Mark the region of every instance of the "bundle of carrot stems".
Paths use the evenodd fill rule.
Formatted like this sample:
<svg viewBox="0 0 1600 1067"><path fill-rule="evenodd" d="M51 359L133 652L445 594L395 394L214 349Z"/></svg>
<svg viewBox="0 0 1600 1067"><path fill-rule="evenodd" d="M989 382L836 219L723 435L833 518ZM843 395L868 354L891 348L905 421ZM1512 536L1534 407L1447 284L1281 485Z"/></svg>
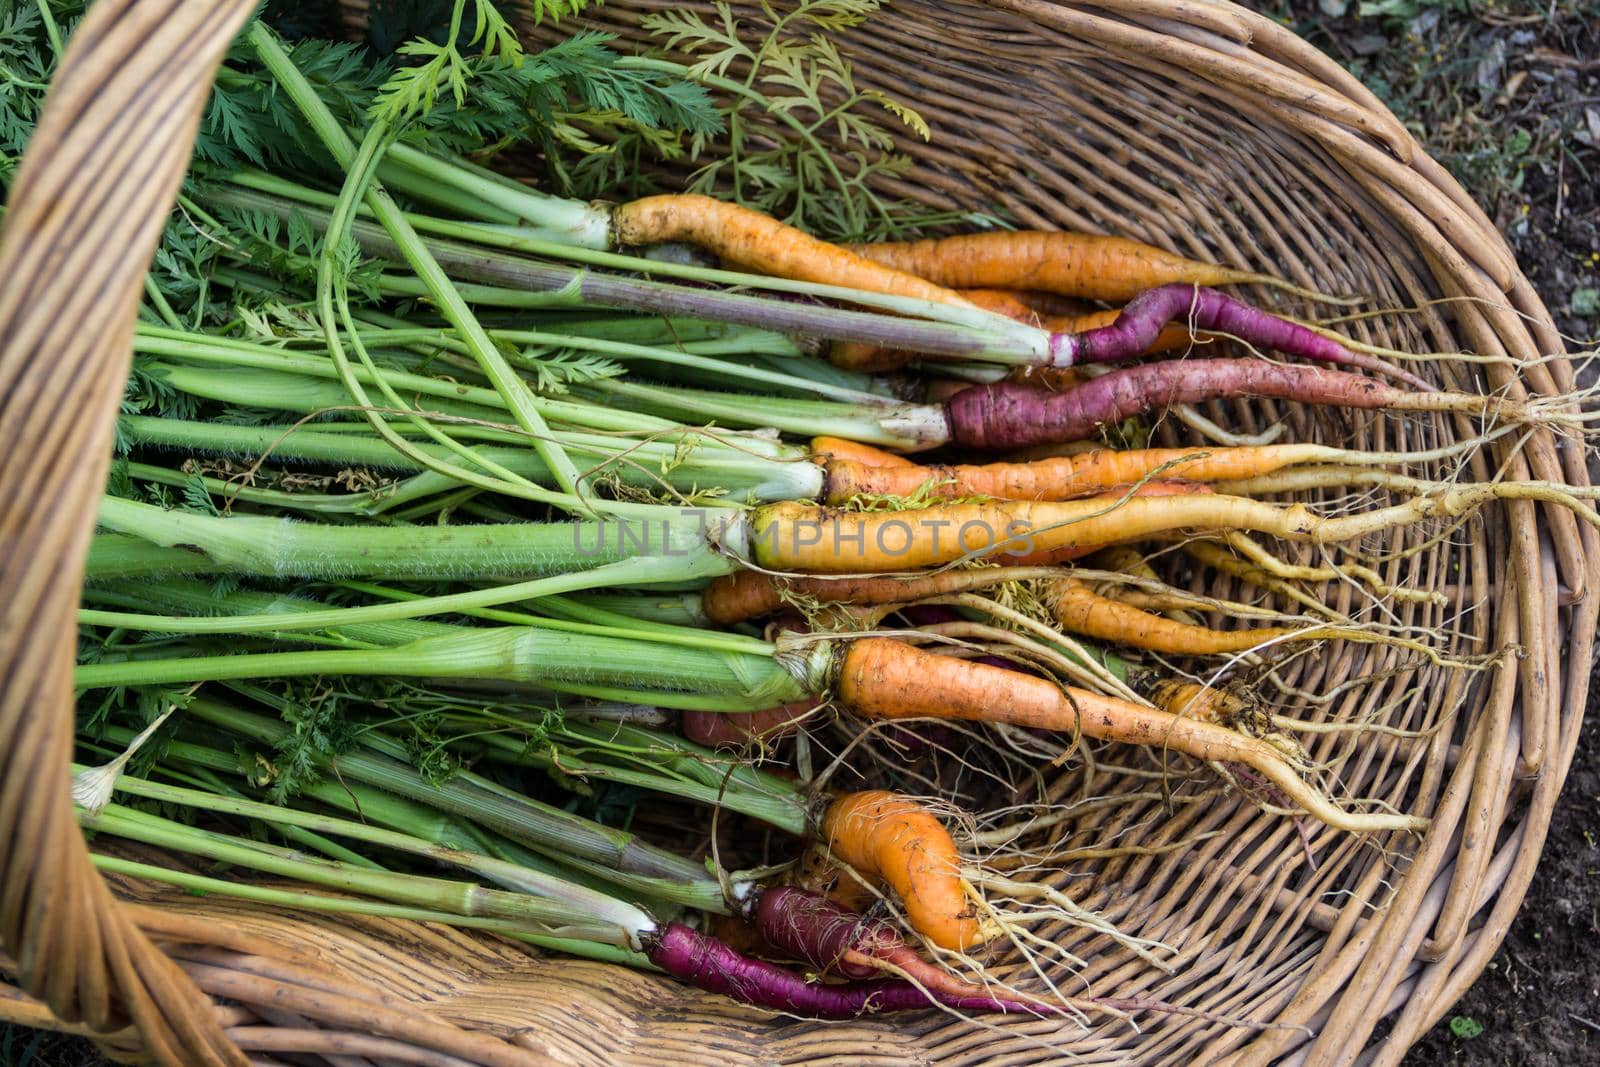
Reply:
<svg viewBox="0 0 1600 1067"><path fill-rule="evenodd" d="M1544 427L1581 433L1579 406L1433 388L1420 362L1269 311L1239 294L1333 301L1268 275L1225 269L1118 238L955 226L909 241L827 242L727 197L668 193L609 203L558 196L406 135L415 113L352 121L338 76L302 70L320 55L255 22L222 75L266 92L311 140L303 166L198 163L170 228L205 254L187 291L154 274L80 612L79 816L105 871L282 908L383 915L469 927L553 951L650 969L781 1012L837 1017L902 1008L1053 1015L1182 1009L1098 998L1065 982L1077 960L1047 935L1063 923L1097 930L1157 968L1167 952L1075 902L1055 873L1093 848L1099 800L1066 801L1048 783L1067 761L1138 762L1126 745L1158 751L1172 804L1230 796L1352 835L1417 835L1427 820L1333 792L1298 740L1296 722L1242 682L1321 642L1386 642L1457 671L1485 665L1436 646L1436 634L1345 617L1308 590L1341 581L1377 605L1439 596L1384 576L1360 550L1364 538L1417 524L1440 530L1499 500L1543 500L1595 521L1579 491L1549 483L1431 477ZM1474 432L1433 450L1370 452L1306 442L1234 441L1193 405L1245 398L1372 412L1371 419L1441 412ZM1162 578L1216 571L1259 593L1250 603L1215 600ZM1172 417L1210 436L1201 447L1143 447L1153 424ZM1356 504L1324 513L1291 500L1295 492L1357 490ZM1321 564L1293 563L1295 544L1318 547Z"/></svg>

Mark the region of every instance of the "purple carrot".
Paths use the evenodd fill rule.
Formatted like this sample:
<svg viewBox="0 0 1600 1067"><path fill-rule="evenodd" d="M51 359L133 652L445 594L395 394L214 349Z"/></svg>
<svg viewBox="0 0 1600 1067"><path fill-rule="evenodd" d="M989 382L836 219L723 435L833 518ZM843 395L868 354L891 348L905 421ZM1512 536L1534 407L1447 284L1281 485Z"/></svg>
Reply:
<svg viewBox="0 0 1600 1067"><path fill-rule="evenodd" d="M1169 405L1225 398L1262 397L1353 408L1419 410L1468 410L1475 403L1481 411L1484 399L1459 394L1410 392L1361 375L1321 367L1275 364L1257 359L1191 359L1145 364L1109 373L1057 394L1024 384L1005 382L964 390L946 401L946 417L952 441L966 447L1012 449L1086 439L1104 426Z"/></svg>
<svg viewBox="0 0 1600 1067"><path fill-rule="evenodd" d="M882 976L882 969L847 959L847 953L851 951L874 957L908 947L898 933L886 924L846 909L820 894L791 886L780 886L761 891L751 917L763 939L775 948L809 963L821 971L855 979Z"/></svg>
<svg viewBox="0 0 1600 1067"><path fill-rule="evenodd" d="M720 941L674 922L645 937L647 957L665 972L702 989L730 997L739 1002L797 1015L844 1020L866 1014L923 1009L936 1006L929 996L913 984L899 980L859 981L835 985L813 983L785 968L741 955ZM957 1010L1031 1014L1061 1014L1047 1005L1035 1006L983 996L939 998L938 1003Z"/></svg>
<svg viewBox="0 0 1600 1067"><path fill-rule="evenodd" d="M952 608L942 604L910 604L897 609L895 613L909 625L915 627L928 626L960 621L963 617Z"/></svg>
<svg viewBox="0 0 1600 1067"><path fill-rule="evenodd" d="M983 1009L1014 1013L1055 1014L1063 1010L1060 1006L997 997L924 960L893 927L841 906L821 894L795 887L782 886L764 890L749 909L758 933L772 946L812 964L824 973L833 973L847 978L862 979L882 974L885 968L872 965L874 960L890 965L914 981L931 998L949 1007L969 1007L983 1002Z"/></svg>
<svg viewBox="0 0 1600 1067"><path fill-rule="evenodd" d="M1434 388L1422 379L1371 356L1354 352L1336 341L1293 322L1265 312L1217 290L1185 284L1173 284L1147 290L1130 301L1112 324L1065 337L1056 347L1058 366L1070 366L1102 362L1123 362L1145 355L1168 323L1183 322L1199 332L1225 334L1236 337L1257 348L1275 350L1310 361L1358 367L1395 378L1426 392Z"/></svg>

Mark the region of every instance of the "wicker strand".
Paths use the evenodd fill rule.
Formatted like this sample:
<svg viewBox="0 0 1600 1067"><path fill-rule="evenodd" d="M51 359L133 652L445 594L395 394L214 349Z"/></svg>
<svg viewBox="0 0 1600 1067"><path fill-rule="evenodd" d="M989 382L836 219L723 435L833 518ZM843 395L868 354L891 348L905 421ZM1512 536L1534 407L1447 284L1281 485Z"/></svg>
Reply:
<svg viewBox="0 0 1600 1067"><path fill-rule="evenodd" d="M247 0L196 3L102 0L74 34L10 197L0 257L0 418L0 590L5 591L0 628L0 942L16 957L22 989L40 995L58 1018L109 1033L133 1022L150 1053L165 1064L243 1065L244 1057L222 1032L204 997L125 917L91 866L73 816L67 781L73 725L70 679L82 560L106 474L110 430L130 358L132 329L143 276L189 153L212 74L235 30L254 6Z"/></svg>

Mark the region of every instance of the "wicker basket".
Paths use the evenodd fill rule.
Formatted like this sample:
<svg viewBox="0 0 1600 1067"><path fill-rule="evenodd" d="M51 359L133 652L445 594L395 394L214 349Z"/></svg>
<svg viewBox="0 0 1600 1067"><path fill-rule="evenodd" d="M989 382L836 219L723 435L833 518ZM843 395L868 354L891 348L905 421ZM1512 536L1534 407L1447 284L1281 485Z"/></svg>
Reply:
<svg viewBox="0 0 1600 1067"><path fill-rule="evenodd" d="M95 1034L112 1053L170 1064L234 1064L302 1053L336 1064L727 1063L1034 1063L1072 1054L1097 1062L1313 1063L1396 1062L1483 970L1526 892L1578 734L1596 619L1595 532L1561 511L1524 503L1490 510L1444 539L1406 531L1382 546L1390 578L1447 592L1450 605L1398 604L1402 622L1458 627L1457 649L1504 652L1493 668L1476 674L1421 666L1384 647L1342 645L1284 670L1286 686L1335 696L1297 712L1314 721L1372 719L1422 736L1316 734L1313 754L1335 766L1342 789L1434 817L1425 838L1373 841L1315 832L1303 844L1292 821L1234 801L1165 811L1157 801L1131 801L1112 818L1124 842L1183 847L1086 864L1058 877L1124 928L1178 950L1166 975L1080 930L1058 934L1090 962L1082 977L1100 995L1150 997L1267 1026L1249 1029L1185 1015L1141 1015L1140 1026L1006 1018L980 1028L939 1013L836 1025L771 1018L648 975L564 959L452 930L392 921L284 916L122 881L109 888L91 868L68 802L73 615L145 267L183 168L212 69L254 0L101 0L75 38L10 200L0 256L0 760L0 934L17 987L0 985L0 1018ZM944 208L1005 209L1026 225L1110 231L1402 308L1440 297L1478 298L1348 325L1362 339L1415 351L1464 349L1524 357L1563 350L1547 313L1486 217L1371 94L1325 57L1266 18L1214 0L894 0L892 12L842 40L860 81L908 100L934 125L933 141L905 140L916 167L884 191ZM1446 441L1472 428L1444 418L1402 421L1249 404L1210 413L1244 431L1287 418L1294 436L1390 449ZM1548 394L1571 389L1571 368L1557 360L1512 379L1503 366L1427 365L1453 386ZM1543 436L1508 462L1507 475L1586 484L1581 450ZM612 0L592 17L631 40L651 0ZM1349 587L1330 585L1324 595L1347 612L1369 610ZM1106 772L1096 792L1134 791L1137 780ZM1081 768L1058 783L1063 793L1084 786Z"/></svg>

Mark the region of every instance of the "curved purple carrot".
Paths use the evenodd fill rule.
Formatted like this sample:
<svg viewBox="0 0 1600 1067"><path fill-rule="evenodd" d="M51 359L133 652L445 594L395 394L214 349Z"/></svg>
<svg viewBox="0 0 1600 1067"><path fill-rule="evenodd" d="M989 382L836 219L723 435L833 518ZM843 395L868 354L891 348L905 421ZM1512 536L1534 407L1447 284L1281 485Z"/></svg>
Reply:
<svg viewBox="0 0 1600 1067"><path fill-rule="evenodd" d="M1166 325L1184 322L1197 332L1232 335L1258 348L1272 349L1310 361L1357 367L1392 377L1426 392L1434 388L1424 380L1369 355L1357 353L1334 340L1291 321L1258 309L1218 290L1184 284L1172 284L1144 291L1128 303L1112 324L1061 337L1054 362L1057 366L1073 366L1088 363L1128 361L1147 354Z"/></svg>
<svg viewBox="0 0 1600 1067"><path fill-rule="evenodd" d="M883 975L883 969L849 958L854 953L881 959L880 953L892 953L909 948L897 932L886 924L840 906L821 894L788 885L762 890L751 917L763 939L773 947L813 965L821 971L859 980Z"/></svg>
<svg viewBox="0 0 1600 1067"><path fill-rule="evenodd" d="M1009 1013L1058 1014L1065 1010L1062 1006L998 997L924 960L893 927L844 907L818 893L794 887L782 886L764 890L753 903L750 916L762 938L774 947L813 965L820 971L859 980L884 974L886 963L913 980L929 998L947 1006Z"/></svg>
<svg viewBox="0 0 1600 1067"><path fill-rule="evenodd" d="M952 442L972 448L1011 449L1080 440L1093 435L1099 427L1169 405L1225 398L1264 397L1352 408L1418 410L1484 410L1485 398L1451 393L1419 393L1389 385L1365 376L1326 368L1272 363L1260 360L1223 358L1149 363L1105 374L1061 393L1048 393L1025 384L1005 382L964 390L946 401L946 418Z"/></svg>
<svg viewBox="0 0 1600 1067"><path fill-rule="evenodd" d="M893 980L861 981L832 985L808 982L800 975L779 966L741 955L724 943L678 923L671 923L644 938L647 957L665 972L702 989L730 997L740 1002L797 1015L846 1020L863 1014L922 1009L936 1006L927 994L909 982ZM1043 1005L1038 1007L984 996L941 998L936 1002L961 1011L1022 1013L1033 1015L1061 1013Z"/></svg>

